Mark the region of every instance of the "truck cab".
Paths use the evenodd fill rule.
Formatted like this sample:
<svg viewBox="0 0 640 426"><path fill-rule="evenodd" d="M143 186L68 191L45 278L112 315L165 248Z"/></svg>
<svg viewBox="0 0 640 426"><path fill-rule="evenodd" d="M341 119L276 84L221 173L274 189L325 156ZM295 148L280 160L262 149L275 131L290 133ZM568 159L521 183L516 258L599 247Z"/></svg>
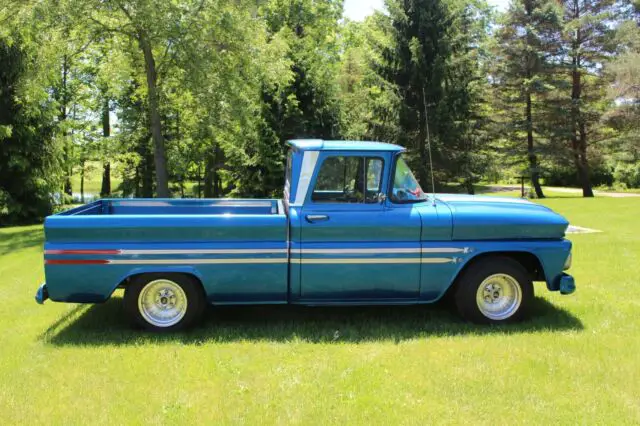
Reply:
<svg viewBox="0 0 640 426"><path fill-rule="evenodd" d="M315 305L411 304L433 303L450 294L463 317L478 323L512 322L524 318L533 299L533 281L544 281L548 290L569 294L576 288L572 277L564 272L571 264L571 243L563 238L569 222L547 208L521 199L424 193L405 161L402 147L387 143L350 141L290 140L282 200L236 200L106 199L46 218L45 227L45 283L38 289L36 300L97 303L107 300L118 286L125 289L124 305L137 325L164 332L194 324L207 304L292 304Z"/></svg>
<svg viewBox="0 0 640 426"><path fill-rule="evenodd" d="M428 274L422 275L423 263L439 264L438 273L451 274L455 268L454 251L444 243L450 241L452 225L451 211L445 204L435 203L423 192L401 156L403 149L395 145L378 143L303 141L291 141L288 174L300 177L286 180L285 199L289 207L291 263L293 281L300 284L291 290L296 301L348 303L383 303L388 300L398 303L439 298L440 290L429 285L431 278ZM432 246L447 248L449 252L422 253L422 240L429 240Z"/></svg>

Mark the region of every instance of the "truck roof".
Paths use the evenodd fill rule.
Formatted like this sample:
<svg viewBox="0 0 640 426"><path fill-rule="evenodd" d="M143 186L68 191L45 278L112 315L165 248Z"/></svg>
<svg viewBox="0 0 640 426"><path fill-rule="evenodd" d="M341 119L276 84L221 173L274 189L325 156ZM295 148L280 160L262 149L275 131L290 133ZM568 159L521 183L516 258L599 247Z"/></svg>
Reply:
<svg viewBox="0 0 640 426"><path fill-rule="evenodd" d="M296 149L304 151L308 150L313 151L335 150L338 151L342 150L351 151L385 151L400 152L405 150L405 148L398 145L388 143L368 141L355 141L333 140L311 139L298 139L286 141L288 144Z"/></svg>

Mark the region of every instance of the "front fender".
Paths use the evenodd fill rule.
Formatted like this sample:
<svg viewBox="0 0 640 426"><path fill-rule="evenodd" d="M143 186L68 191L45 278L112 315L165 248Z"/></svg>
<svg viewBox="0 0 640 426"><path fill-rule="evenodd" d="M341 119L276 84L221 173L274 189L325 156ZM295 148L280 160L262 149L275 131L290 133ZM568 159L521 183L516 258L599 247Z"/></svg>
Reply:
<svg viewBox="0 0 640 426"><path fill-rule="evenodd" d="M452 257L452 263L434 264L423 264L422 268L421 289L421 297L427 301L436 301L443 297L454 284L462 272L474 262L485 256L498 255L516 257L520 255L533 256L538 263L537 267L542 270L548 291L560 291L559 281L563 274L564 265L571 251L571 241L564 240L538 240L496 241L465 241L450 245L460 251ZM424 243L423 247L431 246Z"/></svg>

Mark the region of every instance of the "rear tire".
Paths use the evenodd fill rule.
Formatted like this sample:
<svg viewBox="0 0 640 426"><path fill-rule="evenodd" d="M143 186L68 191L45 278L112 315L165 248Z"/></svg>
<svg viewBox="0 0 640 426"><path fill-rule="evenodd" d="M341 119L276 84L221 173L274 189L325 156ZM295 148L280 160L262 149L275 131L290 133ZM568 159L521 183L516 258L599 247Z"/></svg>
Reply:
<svg viewBox="0 0 640 426"><path fill-rule="evenodd" d="M171 332L185 329L193 325L201 318L206 305L202 287L196 279L186 274L170 273L164 274L158 273L140 275L132 279L125 291L124 300L124 306L125 310L135 325L156 332Z"/></svg>
<svg viewBox="0 0 640 426"><path fill-rule="evenodd" d="M532 280L525 268L519 262L507 257L497 256L481 260L471 265L457 280L455 295L455 301L458 311L463 318L474 323L487 324L500 324L517 322L527 317L534 295Z"/></svg>

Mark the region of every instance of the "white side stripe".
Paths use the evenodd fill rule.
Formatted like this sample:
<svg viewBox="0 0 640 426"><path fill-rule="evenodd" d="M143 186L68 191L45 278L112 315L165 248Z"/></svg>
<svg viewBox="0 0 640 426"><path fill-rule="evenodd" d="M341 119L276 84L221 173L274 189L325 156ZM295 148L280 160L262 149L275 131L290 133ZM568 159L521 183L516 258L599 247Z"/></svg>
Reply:
<svg viewBox="0 0 640 426"><path fill-rule="evenodd" d="M467 247L461 248L452 248L445 247L441 248L364 248L334 249L305 249L305 248L294 250L291 252L303 254L376 254L399 253L431 253L429 254L438 253L468 253L471 249Z"/></svg>
<svg viewBox="0 0 640 426"><path fill-rule="evenodd" d="M352 258L348 259L342 258L323 258L301 259L292 258L290 263L307 264L411 264L420 263L435 264L456 263L456 258L426 258L422 259L418 258Z"/></svg>
<svg viewBox="0 0 640 426"><path fill-rule="evenodd" d="M106 260L107 264L122 265L146 265L150 264L173 265L217 264L286 264L289 260L286 258L242 258L226 259L219 258L217 259L112 259ZM419 258L413 257L411 258L319 258L303 259L293 258L289 261L293 264L420 264L436 264L457 263L457 258Z"/></svg>
<svg viewBox="0 0 640 426"><path fill-rule="evenodd" d="M109 264L167 264L174 265L179 264L183 265L202 264L285 264L288 262L288 258L254 258L250 259L113 259L108 261Z"/></svg>
<svg viewBox="0 0 640 426"><path fill-rule="evenodd" d="M133 249L131 250L126 249L121 250L121 254L130 255L143 255L151 254L149 255L160 254L164 255L169 254L282 254L287 253L287 248L282 249L185 249L149 250L142 249L138 250Z"/></svg>

